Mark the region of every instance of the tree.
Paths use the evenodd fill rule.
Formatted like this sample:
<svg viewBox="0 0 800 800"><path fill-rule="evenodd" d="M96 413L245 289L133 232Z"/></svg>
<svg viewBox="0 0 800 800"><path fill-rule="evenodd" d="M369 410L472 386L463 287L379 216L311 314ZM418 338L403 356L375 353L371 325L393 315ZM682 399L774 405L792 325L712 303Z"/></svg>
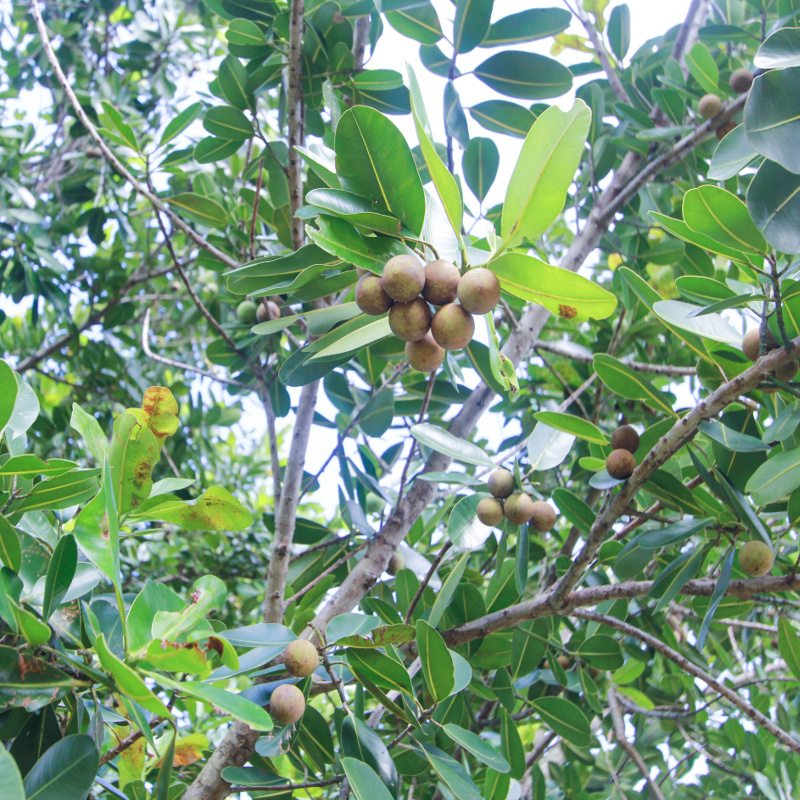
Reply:
<svg viewBox="0 0 800 800"><path fill-rule="evenodd" d="M796 351L800 341L798 110L800 101L800 11L789 1L690 2L685 23L630 53L630 11L625 4L530 9L499 19L489 3L456 2L452 24L426 2L205 0L205 4L74 2L40 6L12 11L13 49L3 51L5 115L1 136L2 293L23 306L0 319L0 625L0 773L9 798L222 798L235 791L254 797L425 798L793 797L800 785L798 535L800 488ZM503 291L466 347L448 352L428 376L410 368L398 331L401 310L365 315L353 297L359 269L377 277L396 256L404 263L450 260L471 283L487 268ZM427 71L444 79L445 144L432 139L418 74L367 67L386 24L407 37ZM524 140L501 206L484 208L509 136ZM470 106L461 78L479 47L487 52L473 72L498 98ZM264 443L243 443L232 427L256 418ZM418 142L407 142L391 117L410 114ZM527 42L551 39L562 61L533 52ZM576 98L569 111L549 103L574 87ZM322 428L336 436L335 447L319 459ZM389 279L365 279L380 304Z"/></svg>

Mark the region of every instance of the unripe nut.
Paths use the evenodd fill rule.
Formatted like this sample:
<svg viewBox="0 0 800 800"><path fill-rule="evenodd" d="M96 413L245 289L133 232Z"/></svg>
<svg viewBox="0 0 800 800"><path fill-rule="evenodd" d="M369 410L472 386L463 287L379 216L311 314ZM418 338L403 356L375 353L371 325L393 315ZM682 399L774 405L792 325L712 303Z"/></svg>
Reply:
<svg viewBox="0 0 800 800"><path fill-rule="evenodd" d="M636 461L633 455L629 451L622 449L615 449L609 455L606 460L606 467L607 471L612 478L619 480L627 480L631 475L636 467Z"/></svg>
<svg viewBox="0 0 800 800"><path fill-rule="evenodd" d="M388 312L394 302L386 292L381 278L370 273L359 278L355 288L355 303L361 311L372 316L378 316Z"/></svg>
<svg viewBox="0 0 800 800"><path fill-rule="evenodd" d="M635 454L639 446L640 440L639 434L632 426L626 425L622 425L615 430L611 437L610 442L612 449L621 449L626 450L632 454Z"/></svg>
<svg viewBox="0 0 800 800"><path fill-rule="evenodd" d="M487 487L490 493L496 498L502 499L507 497L513 492L516 487L514 476L509 470L501 468L494 471L489 477L487 483Z"/></svg>
<svg viewBox="0 0 800 800"><path fill-rule="evenodd" d="M395 576L400 570L404 568L404 559L400 554L394 553L391 557L386 568L386 572L390 575Z"/></svg>
<svg viewBox="0 0 800 800"><path fill-rule="evenodd" d="M530 526L540 533L544 533L550 531L555 525L557 520L557 516L556 512L548 502L542 500L533 502L533 514L530 520Z"/></svg>
<svg viewBox="0 0 800 800"><path fill-rule="evenodd" d="M759 541L754 540L748 542L742 546L738 553L739 565L745 573L754 577L761 577L769 573L772 568L774 561L774 554L771 547L763 541Z"/></svg>
<svg viewBox="0 0 800 800"><path fill-rule="evenodd" d="M453 263L442 259L438 259L427 264L424 269L425 275L425 282L422 292L423 298L431 304L438 306L453 302L457 296L457 290L461 276L458 270Z"/></svg>
<svg viewBox="0 0 800 800"><path fill-rule="evenodd" d="M504 502L504 513L507 519L514 524L521 525L528 523L531 519L534 513L534 502L530 496L523 492L510 495Z"/></svg>
<svg viewBox="0 0 800 800"><path fill-rule="evenodd" d="M481 315L493 310L500 300L501 288L497 276L489 269L482 267L467 271L459 280L457 292L459 301L462 307L471 314Z"/></svg>
<svg viewBox="0 0 800 800"><path fill-rule="evenodd" d="M306 704L304 695L294 684L281 684L273 691L270 701L270 713L275 721L280 724L285 725L296 723L303 717Z"/></svg>
<svg viewBox="0 0 800 800"><path fill-rule="evenodd" d="M319 655L315 646L309 640L298 639L288 645L284 651L284 664L288 672L295 677L308 677L316 670L319 665Z"/></svg>
<svg viewBox="0 0 800 800"><path fill-rule="evenodd" d="M383 287L386 293L394 300L401 302L410 302L419 296L425 284L425 274L423 266L415 256L408 254L393 257L385 264L382 275Z"/></svg>
<svg viewBox="0 0 800 800"><path fill-rule="evenodd" d="M750 89L753 83L754 77L753 73L748 68L741 68L736 70L731 74L729 83L733 91L739 94L746 92Z"/></svg>
<svg viewBox="0 0 800 800"><path fill-rule="evenodd" d="M703 96L699 102L698 107L698 114L704 119L708 120L717 116L722 111L722 103L720 98L715 94L710 93Z"/></svg>
<svg viewBox="0 0 800 800"><path fill-rule="evenodd" d="M477 517L483 524L492 527L499 525L504 516L503 505L495 498L491 498L485 497L480 500L477 506Z"/></svg>

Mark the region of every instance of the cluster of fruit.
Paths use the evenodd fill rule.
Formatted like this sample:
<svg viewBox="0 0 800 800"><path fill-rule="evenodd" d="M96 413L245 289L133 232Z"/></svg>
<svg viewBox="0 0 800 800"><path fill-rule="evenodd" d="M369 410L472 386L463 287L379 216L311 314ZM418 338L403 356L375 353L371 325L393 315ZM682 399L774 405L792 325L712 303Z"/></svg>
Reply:
<svg viewBox="0 0 800 800"><path fill-rule="evenodd" d="M634 454L638 450L640 439L636 430L628 425L622 425L615 430L611 437L610 442L612 449L606 460L606 470L612 478L619 480L627 480L636 468L637 464Z"/></svg>
<svg viewBox="0 0 800 800"><path fill-rule="evenodd" d="M273 319L277 319L281 314L279 305L273 301L269 301L257 303L251 300L244 300L239 303L236 310L237 318L240 323L251 325L257 323L261 323Z"/></svg>
<svg viewBox="0 0 800 800"><path fill-rule="evenodd" d="M405 356L412 368L422 372L433 372L444 362L445 351L462 349L472 340L475 326L473 316L489 313L499 303L501 290L497 277L487 268L474 268L462 275L454 264L440 258L423 266L415 256L408 254L393 257L385 265L381 277L367 272L359 278L355 290L355 301L359 308L368 315L379 316L388 312L389 325L395 336L406 342ZM434 314L431 310L431 305L438 307Z"/></svg>
<svg viewBox="0 0 800 800"><path fill-rule="evenodd" d="M270 700L270 713L276 722L283 725L293 724L299 721L304 714L306 705L304 693L294 684L286 683L278 686L272 693ZM319 655L317 649L310 641L299 639L289 644L283 652L283 663L290 675L300 678L305 678L311 676L319 665Z"/></svg>
<svg viewBox="0 0 800 800"><path fill-rule="evenodd" d="M492 497L482 498L477 505L477 517L485 525L495 527L505 518L517 525L530 524L538 533L545 533L553 528L557 519L556 511L545 501L535 501L525 492L517 491L515 478L509 470L501 468L493 472L488 478L487 487Z"/></svg>
<svg viewBox="0 0 800 800"><path fill-rule="evenodd" d="M721 113L723 106L721 98L717 94L709 93L700 98L698 105L698 113L701 118L708 120L712 119ZM730 86L735 93L742 94L750 90L755 76L748 68L741 68L734 71L730 77ZM738 125L732 119L717 128L715 132L718 139L720 140Z"/></svg>

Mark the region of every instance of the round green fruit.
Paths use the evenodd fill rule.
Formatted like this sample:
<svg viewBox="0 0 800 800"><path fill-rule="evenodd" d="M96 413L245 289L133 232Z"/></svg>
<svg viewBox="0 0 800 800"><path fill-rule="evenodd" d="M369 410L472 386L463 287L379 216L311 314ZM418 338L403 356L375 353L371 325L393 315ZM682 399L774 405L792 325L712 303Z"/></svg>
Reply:
<svg viewBox="0 0 800 800"><path fill-rule="evenodd" d="M396 301L407 303L418 297L425 284L425 274L423 266L415 256L407 254L395 256L388 261L384 267L382 275L383 287L388 296Z"/></svg>
<svg viewBox="0 0 800 800"><path fill-rule="evenodd" d="M505 517L512 523L518 525L522 525L528 523L534 515L534 502L530 496L523 492L511 494L505 501L503 507Z"/></svg>
<svg viewBox="0 0 800 800"><path fill-rule="evenodd" d="M250 300L244 300L237 306L236 313L238 321L243 324L253 325L257 320L257 304Z"/></svg>
<svg viewBox="0 0 800 800"><path fill-rule="evenodd" d="M457 290L459 302L463 308L471 314L481 315L492 311L500 300L501 288L498 278L491 270L482 267L470 270L461 277Z"/></svg>
<svg viewBox="0 0 800 800"><path fill-rule="evenodd" d="M632 474L636 467L636 461L632 453L624 449L615 449L609 455L606 460L606 467L607 471L612 478L619 480L627 480Z"/></svg>
<svg viewBox="0 0 800 800"><path fill-rule="evenodd" d="M270 713L275 721L282 725L292 724L298 722L304 714L306 704L304 695L294 684L280 684L272 693L270 701Z"/></svg>
<svg viewBox="0 0 800 800"><path fill-rule="evenodd" d="M492 527L498 526L504 517L504 512L503 505L497 498L482 498L477 505L477 517L483 524Z"/></svg>
<svg viewBox="0 0 800 800"><path fill-rule="evenodd" d="M496 498L503 499L511 495L516 487L515 479L512 473L508 469L500 468L491 473L487 482L487 487L490 493Z"/></svg>
<svg viewBox="0 0 800 800"><path fill-rule="evenodd" d="M419 297L409 302L396 301L389 311L389 326L395 336L406 342L416 342L423 339L431 328L431 311L426 301Z"/></svg>
<svg viewBox="0 0 800 800"><path fill-rule="evenodd" d="M458 350L464 348L472 339L474 332L475 325L473 317L460 305L456 303L449 303L438 309L431 323L431 330L433 337L438 344L446 350Z"/></svg>
<svg viewBox="0 0 800 800"><path fill-rule="evenodd" d="M769 573L774 563L774 554L771 547L764 542L755 540L748 542L742 546L738 553L739 565L745 573L754 577L761 577Z"/></svg>
<svg viewBox="0 0 800 800"><path fill-rule="evenodd" d="M704 119L708 120L717 116L722 111L722 100L715 94L710 93L703 96L700 100L698 106L698 114Z"/></svg>
<svg viewBox="0 0 800 800"><path fill-rule="evenodd" d="M285 667L290 674L296 677L307 677L314 673L319 665L319 655L316 647L309 640L298 639L288 645L283 654Z"/></svg>

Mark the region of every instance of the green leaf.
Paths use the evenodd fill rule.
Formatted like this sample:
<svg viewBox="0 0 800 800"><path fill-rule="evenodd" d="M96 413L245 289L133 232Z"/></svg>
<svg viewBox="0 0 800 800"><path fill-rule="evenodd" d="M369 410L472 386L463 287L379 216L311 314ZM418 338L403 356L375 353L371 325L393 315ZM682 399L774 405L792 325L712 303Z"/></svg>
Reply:
<svg viewBox="0 0 800 800"><path fill-rule="evenodd" d="M441 25L435 9L429 0L424 0L420 3L415 3L413 6L386 13L386 20L389 25L404 36L411 38L423 44L433 45L443 37Z"/></svg>
<svg viewBox="0 0 800 800"><path fill-rule="evenodd" d="M59 540L48 565L45 583L42 616L43 621L47 622L52 612L60 603L66 594L74 578L77 566L77 546L74 537L70 534L65 534Z"/></svg>
<svg viewBox="0 0 800 800"><path fill-rule="evenodd" d="M651 210L649 215L669 233L682 240L706 250L729 258L734 261L745 263L756 263L758 259L746 256L741 250L737 250L720 243L706 235L692 230L683 220L670 217Z"/></svg>
<svg viewBox="0 0 800 800"><path fill-rule="evenodd" d="M229 54L220 64L218 76L220 90L227 101L236 108L243 111L252 105L252 95L248 93L246 87L248 79L248 73L237 57ZM240 137L227 136L228 139L240 139Z"/></svg>
<svg viewBox="0 0 800 800"><path fill-rule="evenodd" d="M579 322L592 318L604 319L611 315L616 307L616 298L610 292L582 276L560 267L551 266L534 257L518 253L505 253L489 263L488 267L497 275L503 289L513 295L529 302L537 303L563 319Z"/></svg>
<svg viewBox="0 0 800 800"><path fill-rule="evenodd" d="M702 650L715 613L720 603L724 597L731 579L735 550L731 549L726 557L720 572L718 580L702 622L701 627L697 636L697 649Z"/></svg>
<svg viewBox="0 0 800 800"><path fill-rule="evenodd" d="M74 469L78 466L75 462L56 458L46 462L33 455L11 456L0 468L0 477L7 476L19 476L25 479L30 479L39 475L50 477L61 475Z"/></svg>
<svg viewBox="0 0 800 800"><path fill-rule="evenodd" d="M209 227L225 228L228 221L228 216L223 206L216 201L208 197L190 192L186 192L166 199L167 203L180 209L193 219Z"/></svg>
<svg viewBox="0 0 800 800"><path fill-rule="evenodd" d="M239 647L256 647L270 645L280 646L282 650L297 638L288 627L275 623L258 623L254 625L223 631L220 635L233 645Z"/></svg>
<svg viewBox="0 0 800 800"><path fill-rule="evenodd" d="M617 58L621 61L628 52L630 45L630 10L627 4L623 3L613 9L609 18L608 27L607 32L612 51Z"/></svg>
<svg viewBox="0 0 800 800"><path fill-rule="evenodd" d="M476 734L453 723L448 723L443 726L445 731L450 738L489 767L501 773L506 773L510 771L510 766L504 757L491 745Z"/></svg>
<svg viewBox="0 0 800 800"><path fill-rule="evenodd" d="M666 567L654 580L648 592L649 597L660 598L653 612L657 612L665 607L675 598L686 583L696 575L701 568L706 554L706 547L696 547L682 554Z"/></svg>
<svg viewBox="0 0 800 800"><path fill-rule="evenodd" d="M513 666L513 679L516 680L521 677L530 674L540 663L545 654L548 645L549 629L547 622L540 617L532 621L521 624L515 627L512 638L511 651L511 662Z"/></svg>
<svg viewBox="0 0 800 800"><path fill-rule="evenodd" d="M711 312L702 314L697 313L703 309L696 306L676 300L666 300L655 302L653 308L654 312L660 319L671 327L686 331L696 336L730 345L736 348L741 347L742 335L727 322L720 314Z"/></svg>
<svg viewBox="0 0 800 800"><path fill-rule="evenodd" d="M41 481L34 486L31 490L14 508L15 512L41 510L39 509L56 510L76 506L87 500L97 492L97 477L100 473L100 469L77 469L53 478Z"/></svg>
<svg viewBox="0 0 800 800"><path fill-rule="evenodd" d="M357 800L392 800L392 796L378 774L365 762L351 757L344 757L341 762L351 788Z"/></svg>
<svg viewBox="0 0 800 800"><path fill-rule="evenodd" d="M763 236L754 223L744 202L735 195L721 188L709 184L690 190L683 197L683 216L686 223L691 229L707 236L724 245L743 252L750 251L764 256L767 246Z"/></svg>
<svg viewBox="0 0 800 800"><path fill-rule="evenodd" d="M209 632L205 625L205 616L215 609L220 609L224 606L227 595L225 584L218 578L212 575L206 575L196 580L191 588L192 603L187 605L179 611L174 612L161 610L157 611L152 621L151 634L153 639L170 642L176 642L185 633L199 627L203 635Z"/></svg>
<svg viewBox="0 0 800 800"><path fill-rule="evenodd" d="M734 452L768 451L772 449L769 445L757 438L730 428L716 420L707 420L699 424L699 430L728 449Z"/></svg>
<svg viewBox="0 0 800 800"><path fill-rule="evenodd" d="M229 43L238 45L249 46L261 46L267 43L263 30L254 22L248 19L234 19L230 23L226 32L226 37Z"/></svg>
<svg viewBox="0 0 800 800"><path fill-rule="evenodd" d="M213 163L220 160L227 158L238 150L242 143L239 141L224 139L216 137L206 137L199 142L196 146L193 154L196 161L201 164ZM212 209L213 213L217 214L216 209Z"/></svg>
<svg viewBox="0 0 800 800"><path fill-rule="evenodd" d="M463 155L462 166L466 183L481 203L485 198L496 177L500 160L499 151L494 141L488 138L478 137L471 139Z"/></svg>
<svg viewBox="0 0 800 800"><path fill-rule="evenodd" d="M375 90L384 91L398 88L403 85L403 79L401 74L395 70L385 69L368 69L355 74L352 78L354 84L360 90Z"/></svg>
<svg viewBox="0 0 800 800"><path fill-rule="evenodd" d="M747 139L745 130L743 125L739 125L724 137L717 147L712 158L707 179L715 181L724 181L737 175L756 158L757 154Z"/></svg>
<svg viewBox="0 0 800 800"><path fill-rule="evenodd" d="M534 428L529 439L527 449L530 465L532 471L547 471L562 463L570 451L575 440L575 436L538 422Z"/></svg>
<svg viewBox="0 0 800 800"><path fill-rule="evenodd" d="M163 703L147 686L141 676L124 662L111 652L106 643L104 634L100 634L95 641L95 646L99 660L103 668L112 675L119 690L147 710L166 718L170 718L170 712Z"/></svg>
<svg viewBox="0 0 800 800"><path fill-rule="evenodd" d="M753 60L754 66L759 69L765 70L787 68L800 66L800 28L782 28L769 36L761 45Z"/></svg>
<svg viewBox="0 0 800 800"><path fill-rule="evenodd" d="M699 519L687 518L655 530L643 531L636 539L640 547L652 550L659 549L679 543L707 528L713 523L713 519Z"/></svg>
<svg viewBox="0 0 800 800"><path fill-rule="evenodd" d="M748 141L761 155L779 164L792 173L800 173L800 153L795 145L800 138L800 93L797 88L800 77L800 66L783 69L770 70L756 78L750 91L744 114L744 125Z"/></svg>
<svg viewBox="0 0 800 800"><path fill-rule="evenodd" d="M232 716L257 731L269 731L273 729L273 722L267 711L255 703L239 694L235 694L219 687L195 681L174 681L159 673L146 673L151 679L167 688L189 696L208 704Z"/></svg>
<svg viewBox="0 0 800 800"><path fill-rule="evenodd" d="M785 407L781 413L776 417L772 425L767 428L763 435L763 441L767 443L780 442L792 436L800 423L800 401L795 401Z"/></svg>
<svg viewBox="0 0 800 800"><path fill-rule="evenodd" d="M593 423L574 415L557 412L540 411L533 415L536 420L558 430L563 431L581 439L597 444L604 445L609 444L606 436Z"/></svg>
<svg viewBox="0 0 800 800"><path fill-rule="evenodd" d="M181 133L199 116L203 106L201 102L196 102L186 108L167 124L159 142L159 147L162 147Z"/></svg>
<svg viewBox="0 0 800 800"><path fill-rule="evenodd" d="M582 100L577 99L567 113L552 105L535 121L526 138L510 180L502 212L501 231L504 251L527 240L533 242L553 223L563 208L567 192L580 162L591 123L591 111ZM508 53L500 55L535 55L519 53ZM518 75L527 74L521 70Z"/></svg>
<svg viewBox="0 0 800 800"><path fill-rule="evenodd" d="M477 78L494 90L507 96L523 99L537 100L557 97L571 90L573 79L570 70L553 59L535 53L519 51L506 51L491 56L472 72Z"/></svg>
<svg viewBox="0 0 800 800"><path fill-rule="evenodd" d="M494 462L489 457L481 448L474 444L458 437L439 427L428 423L420 423L410 428L410 433L421 445L426 446L459 462L481 466L494 466Z"/></svg>
<svg viewBox="0 0 800 800"><path fill-rule="evenodd" d="M678 417L670 402L645 378L622 362L608 355L599 353L594 356L594 368L603 383L613 392L627 399L634 400L647 400L648 404L663 411L673 417Z"/></svg>
<svg viewBox="0 0 800 800"><path fill-rule="evenodd" d="M762 231L769 243L779 251L788 254L800 254L800 227L797 223L800 213L800 174L789 171L773 161L767 160L760 167L751 181L747 195L747 203L748 209L758 229Z"/></svg>
<svg viewBox="0 0 800 800"><path fill-rule="evenodd" d="M463 147L468 146L470 140L467 121L461 102L460 98L453 82L449 80L445 86L444 96L445 126L447 134L451 136Z"/></svg>
<svg viewBox="0 0 800 800"><path fill-rule="evenodd" d="M371 728L367 724L351 715L347 715L342 722L341 737L342 753L344 757L358 760L369 766L380 778L386 788L394 798L398 798L399 786L398 772L386 746L380 736Z"/></svg>
<svg viewBox="0 0 800 800"><path fill-rule="evenodd" d="M800 446L778 453L759 466L749 479L746 488L747 493L752 495L754 502L760 505L778 501L786 497L800 486Z"/></svg>
<svg viewBox="0 0 800 800"><path fill-rule="evenodd" d="M4 517L0 515L0 561L13 572L18 573L21 566L21 559L22 555L21 546L18 534L16 530Z"/></svg>
<svg viewBox="0 0 800 800"><path fill-rule="evenodd" d="M383 689L401 691L413 696L413 691L410 678L404 666L392 658L377 650L357 649L347 649L347 661L356 675L362 674L369 680Z"/></svg>
<svg viewBox="0 0 800 800"><path fill-rule="evenodd" d="M421 180L415 166L413 156L405 138L396 125L376 110L362 106L356 106L342 114L336 132L335 144L337 172L343 189L367 197L374 210L394 216L416 236L421 232L425 214L425 198Z"/></svg>
<svg viewBox="0 0 800 800"><path fill-rule="evenodd" d="M450 603L461 579L466 569L469 558L469 552L465 552L449 573L440 590L437 592L434 604L428 615L428 622L433 628L437 627L443 615Z"/></svg>
<svg viewBox="0 0 800 800"><path fill-rule="evenodd" d="M560 697L542 697L532 702L542 721L546 724L556 733L577 747L582 748L589 747L592 739L589 723L584 714L578 706Z"/></svg>
<svg viewBox="0 0 800 800"><path fill-rule="evenodd" d="M436 774L458 800L482 800L480 792L460 763L444 752L433 746L423 744L420 754L425 756Z"/></svg>
<svg viewBox="0 0 800 800"><path fill-rule="evenodd" d="M580 657L594 667L603 670L615 670L623 666L625 660L620 645L613 637L603 634L596 634L588 638L582 643L577 652Z"/></svg>
<svg viewBox="0 0 800 800"><path fill-rule="evenodd" d="M17 384L15 374L6 361L0 359L0 385L4 386L4 391L0 395L0 435L2 433L12 416L18 392Z"/></svg>
<svg viewBox="0 0 800 800"><path fill-rule="evenodd" d="M231 106L218 106L209 109L203 119L204 128L213 136L234 141L243 141L254 136L254 127L242 111Z"/></svg>
<svg viewBox="0 0 800 800"><path fill-rule="evenodd" d="M477 104L467 109L474 120L483 127L490 131L507 135L517 138L526 138L536 118L530 110L509 101L501 100L489 100Z"/></svg>
<svg viewBox="0 0 800 800"><path fill-rule="evenodd" d="M460 190L455 178L448 170L437 153L433 142L421 92L416 76L412 68L408 66L412 114L424 161L446 213L447 217L459 243L461 242L461 230L463 214L463 204Z"/></svg>
<svg viewBox="0 0 800 800"><path fill-rule="evenodd" d="M353 354L389 336L391 332L387 316L376 319L364 315L358 318L360 326L346 333L337 329L331 332L326 340L331 342L317 352L311 351L311 362L338 357L348 354Z"/></svg>
<svg viewBox="0 0 800 800"><path fill-rule="evenodd" d="M72 735L61 739L48 749L26 777L24 783L26 800L81 800L86 796L94 781L99 765L100 755L91 737L87 735Z"/></svg>
<svg viewBox="0 0 800 800"><path fill-rule="evenodd" d="M118 138L121 144L125 145L139 153L139 147L136 138L132 129L128 124L124 122L120 113L109 103L105 101L100 101L105 113L100 115L100 119L104 127Z"/></svg>
<svg viewBox="0 0 800 800"><path fill-rule="evenodd" d="M3 787L4 796L4 800L26 800L22 778L16 763L14 759L4 746L0 750L0 783Z"/></svg>
<svg viewBox="0 0 800 800"><path fill-rule="evenodd" d="M358 425L367 436L374 437L382 437L392 425L394 414L394 392L389 386L373 395L358 417Z"/></svg>
<svg viewBox="0 0 800 800"><path fill-rule="evenodd" d="M451 694L455 686L454 662L451 655L440 634L424 620L420 619L416 623L416 639L423 677L433 699L437 703L443 700Z"/></svg>
<svg viewBox="0 0 800 800"><path fill-rule="evenodd" d="M692 48L685 58L687 66L692 76L706 93L718 93L719 71L713 57L707 47L699 41Z"/></svg>
<svg viewBox="0 0 800 800"><path fill-rule="evenodd" d="M490 535L493 529L483 524L477 517L477 507L481 497L476 494L459 500L453 508L448 519L448 537L457 548L470 550L482 545Z"/></svg>
<svg viewBox="0 0 800 800"><path fill-rule="evenodd" d="M533 8L504 17L491 25L488 32L481 43L480 47L491 47L504 46L526 42L549 37L559 33L567 28L571 21L571 15L566 9L556 8Z"/></svg>
<svg viewBox="0 0 800 800"><path fill-rule="evenodd" d="M793 675L800 681L800 636L797 630L785 616L780 616L778 622L778 645L779 651Z"/></svg>
<svg viewBox="0 0 800 800"><path fill-rule="evenodd" d="M493 5L493 0L457 0L453 34L454 53L459 54L469 52L479 45L485 37L489 28Z"/></svg>

